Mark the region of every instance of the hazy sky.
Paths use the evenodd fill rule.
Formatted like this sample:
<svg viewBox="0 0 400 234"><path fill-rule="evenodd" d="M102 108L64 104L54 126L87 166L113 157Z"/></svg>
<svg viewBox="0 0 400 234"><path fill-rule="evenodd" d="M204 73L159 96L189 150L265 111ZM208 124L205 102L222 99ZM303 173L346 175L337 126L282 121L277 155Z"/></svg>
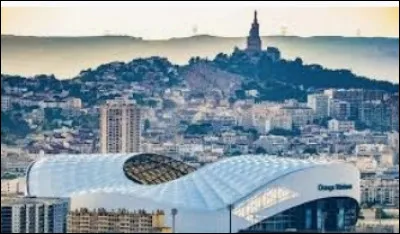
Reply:
<svg viewBox="0 0 400 234"><path fill-rule="evenodd" d="M1 7L1 34L45 36L86 36L110 34L127 35L152 39L158 39L190 36L194 34L208 34L222 36L243 36L247 35L253 16L254 7L185 7L148 7L142 6L138 7L57 7ZM331 35L356 36L358 30L361 36L368 36L399 37L399 7L350 7L310 8L256 7L259 13L260 31L261 35L274 35L281 34L283 27L287 27L287 35L309 36L320 35Z"/></svg>

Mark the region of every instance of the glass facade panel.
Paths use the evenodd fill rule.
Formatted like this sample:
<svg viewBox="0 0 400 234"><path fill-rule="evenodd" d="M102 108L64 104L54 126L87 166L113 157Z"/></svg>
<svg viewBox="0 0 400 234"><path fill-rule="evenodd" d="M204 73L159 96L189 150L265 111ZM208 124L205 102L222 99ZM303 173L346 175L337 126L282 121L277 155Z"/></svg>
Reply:
<svg viewBox="0 0 400 234"><path fill-rule="evenodd" d="M354 230L357 220L359 209L359 205L354 199L342 197L343 198L327 198L314 201L303 204L285 211L281 213L257 223L248 229L242 232L270 232L291 230L316 232L347 232Z"/></svg>

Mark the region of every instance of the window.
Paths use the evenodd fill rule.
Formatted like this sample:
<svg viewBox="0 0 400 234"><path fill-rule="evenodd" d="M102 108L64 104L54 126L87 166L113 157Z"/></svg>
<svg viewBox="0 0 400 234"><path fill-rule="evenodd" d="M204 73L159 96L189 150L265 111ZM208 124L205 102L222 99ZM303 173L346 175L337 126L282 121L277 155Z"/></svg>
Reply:
<svg viewBox="0 0 400 234"><path fill-rule="evenodd" d="M258 195L254 196L245 202L233 211L235 215L243 218L253 223L259 222L263 217L257 217L257 213L267 208L275 205L286 200L294 198L298 196L298 194L288 189L280 187L276 187L263 192Z"/></svg>

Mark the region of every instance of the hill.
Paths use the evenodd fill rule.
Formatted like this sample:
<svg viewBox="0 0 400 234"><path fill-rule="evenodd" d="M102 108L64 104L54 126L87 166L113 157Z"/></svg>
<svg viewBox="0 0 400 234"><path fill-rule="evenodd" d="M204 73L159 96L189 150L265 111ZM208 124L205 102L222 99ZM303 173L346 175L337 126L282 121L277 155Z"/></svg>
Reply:
<svg viewBox="0 0 400 234"><path fill-rule="evenodd" d="M115 61L128 62L135 58L157 56L166 57L173 63L182 65L187 63L192 56L206 57L211 60L220 52L231 54L234 47L244 48L246 38L227 38L204 35L185 38L175 38L167 40L146 40L125 36L83 37L31 37L9 36L1 36L1 74L18 74L24 76L32 76L38 74L53 74L58 78L73 78L82 70L96 67L103 64ZM311 64L316 63L331 69L348 69L359 75L381 80L385 80L398 83L399 71L399 38L359 38L337 37L311 37L307 38L287 36L270 36L262 38L264 47L271 46L279 48L284 59L293 59L300 56L305 64Z"/></svg>

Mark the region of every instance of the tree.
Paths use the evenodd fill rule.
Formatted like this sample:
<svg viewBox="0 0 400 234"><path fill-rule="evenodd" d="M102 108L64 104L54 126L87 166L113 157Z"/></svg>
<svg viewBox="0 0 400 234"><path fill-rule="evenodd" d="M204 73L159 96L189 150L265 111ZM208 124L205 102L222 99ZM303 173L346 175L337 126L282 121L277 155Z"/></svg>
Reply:
<svg viewBox="0 0 400 234"><path fill-rule="evenodd" d="M236 89L235 94L238 100L239 99L243 99L241 100L246 99L246 94L244 90L237 90Z"/></svg>
<svg viewBox="0 0 400 234"><path fill-rule="evenodd" d="M316 148L307 147L304 151L303 154L318 155L318 152Z"/></svg>
<svg viewBox="0 0 400 234"><path fill-rule="evenodd" d="M212 131L212 125L208 123L204 123L206 124L197 124L189 125L186 130L186 134L193 135L205 135Z"/></svg>
<svg viewBox="0 0 400 234"><path fill-rule="evenodd" d="M245 131L243 126L235 126L232 128L235 132L236 131L244 132Z"/></svg>
<svg viewBox="0 0 400 234"><path fill-rule="evenodd" d="M149 130L151 126L150 121L149 119L146 119L144 123L144 131L147 132L148 128Z"/></svg>
<svg viewBox="0 0 400 234"><path fill-rule="evenodd" d="M167 100L164 100L163 104L163 108L166 109L173 109L177 107L175 106L177 106L175 102L169 99L165 99Z"/></svg>
<svg viewBox="0 0 400 234"><path fill-rule="evenodd" d="M364 123L360 121L356 121L355 124L355 129L358 131L363 131L369 128L368 127L365 123Z"/></svg>
<svg viewBox="0 0 400 234"><path fill-rule="evenodd" d="M9 139L9 137L13 137L22 138L26 137L31 131L31 130L27 122L23 119L23 115L19 113L17 114L11 115L7 113L3 112L1 112L1 124L2 136L3 140ZM8 137L3 137L3 133L6 136Z"/></svg>
<svg viewBox="0 0 400 234"><path fill-rule="evenodd" d="M247 132L251 134L252 140L255 141L259 139L260 138L260 134L256 129L252 128L247 131Z"/></svg>
<svg viewBox="0 0 400 234"><path fill-rule="evenodd" d="M303 60L301 58L297 57L294 61L294 64L298 66L299 67L303 66Z"/></svg>
<svg viewBox="0 0 400 234"><path fill-rule="evenodd" d="M320 119L316 119L312 122L315 124L319 125L323 127L328 128L328 125L329 121L333 119L332 117L327 117Z"/></svg>
<svg viewBox="0 0 400 234"><path fill-rule="evenodd" d="M365 217L363 213L361 212L363 211L360 211L358 217L358 219L363 220L365 219Z"/></svg>
<svg viewBox="0 0 400 234"><path fill-rule="evenodd" d="M157 106L158 102L155 100L147 100L145 103L145 105L151 107L151 108L155 108Z"/></svg>
<svg viewBox="0 0 400 234"><path fill-rule="evenodd" d="M239 151L237 150L233 152L229 155L232 156L239 156L243 154Z"/></svg>
<svg viewBox="0 0 400 234"><path fill-rule="evenodd" d="M275 128L270 131L269 132L270 135L283 136L292 136L292 137L301 135L301 133L299 129L288 130L279 128Z"/></svg>
<svg viewBox="0 0 400 234"><path fill-rule="evenodd" d="M302 101L306 100L307 92L304 90L315 89L342 88L347 89L355 88L368 89L377 89L386 91L390 93L396 93L399 89L399 85L389 82L372 80L362 76L358 76L346 69L332 70L325 68L320 65L316 64L305 65L300 57L292 61L280 59L280 52L277 48L269 49L265 52L258 55L248 56L248 54L241 50L236 48L231 56L226 57L221 54L214 59L213 64L217 67L228 72L235 73L247 78L250 78L259 84L260 100L280 101L292 98Z"/></svg>
<svg viewBox="0 0 400 234"><path fill-rule="evenodd" d="M258 147L255 152L255 154L267 154L267 151L262 147Z"/></svg>
<svg viewBox="0 0 400 234"><path fill-rule="evenodd" d="M230 97L229 100L230 105L233 105L236 101L236 99L232 97Z"/></svg>
<svg viewBox="0 0 400 234"><path fill-rule="evenodd" d="M19 111L23 109L21 105L18 103L13 103L12 105L12 109L16 111Z"/></svg>
<svg viewBox="0 0 400 234"><path fill-rule="evenodd" d="M63 117L61 113L62 113L62 109L60 108L46 108L45 110L44 108L45 118L46 120L50 122L57 119L63 119Z"/></svg>
<svg viewBox="0 0 400 234"><path fill-rule="evenodd" d="M1 179L8 180L12 180L18 178L18 176L14 174L9 173L5 173L1 178Z"/></svg>
<svg viewBox="0 0 400 234"><path fill-rule="evenodd" d="M375 209L375 218L378 219L384 219L385 213L384 214L383 208L379 208Z"/></svg>

